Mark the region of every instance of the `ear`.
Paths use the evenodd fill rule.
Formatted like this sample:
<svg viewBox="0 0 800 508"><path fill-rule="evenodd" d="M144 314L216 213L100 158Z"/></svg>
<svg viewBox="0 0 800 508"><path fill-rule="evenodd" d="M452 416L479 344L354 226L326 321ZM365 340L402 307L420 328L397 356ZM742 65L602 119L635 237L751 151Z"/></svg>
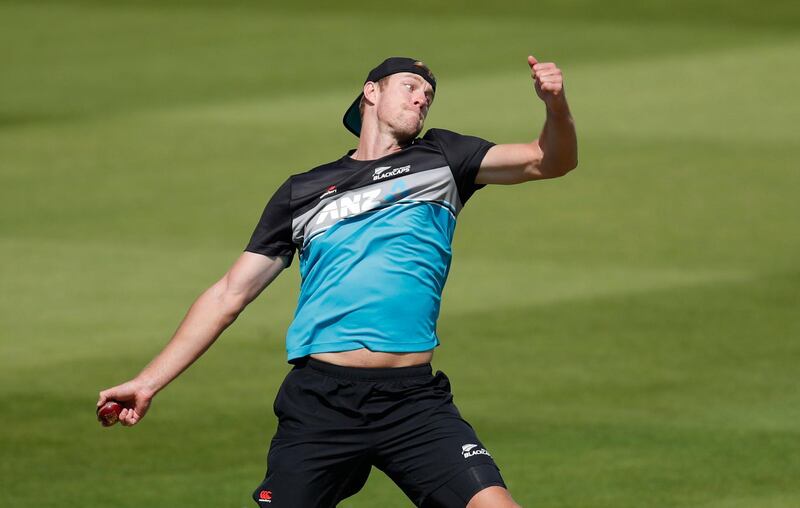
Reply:
<svg viewBox="0 0 800 508"><path fill-rule="evenodd" d="M373 81L369 81L364 84L363 91L364 97L370 104L374 105L376 102L378 92L378 86Z"/></svg>

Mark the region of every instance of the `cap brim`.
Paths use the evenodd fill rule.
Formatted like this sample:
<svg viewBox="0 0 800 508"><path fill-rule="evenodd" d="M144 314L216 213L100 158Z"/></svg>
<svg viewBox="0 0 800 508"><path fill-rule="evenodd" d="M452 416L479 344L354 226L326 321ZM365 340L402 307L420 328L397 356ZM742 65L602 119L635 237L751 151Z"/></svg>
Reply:
<svg viewBox="0 0 800 508"><path fill-rule="evenodd" d="M360 137L361 125L361 115L359 109L360 103L364 93L360 93L356 98L349 108L348 108L343 117L343 124L349 131L358 137Z"/></svg>

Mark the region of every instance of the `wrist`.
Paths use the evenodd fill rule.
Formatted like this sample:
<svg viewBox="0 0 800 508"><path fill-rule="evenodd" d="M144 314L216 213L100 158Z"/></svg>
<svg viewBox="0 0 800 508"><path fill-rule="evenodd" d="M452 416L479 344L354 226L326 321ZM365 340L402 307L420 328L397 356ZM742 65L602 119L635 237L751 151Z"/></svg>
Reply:
<svg viewBox="0 0 800 508"><path fill-rule="evenodd" d="M561 119L566 119L571 117L570 110L565 98L561 97L548 102L546 102L546 113L548 118Z"/></svg>
<svg viewBox="0 0 800 508"><path fill-rule="evenodd" d="M135 381L137 385L137 391L143 392L147 396L151 397L158 393L162 387L159 384L156 379L150 377L145 375L139 375Z"/></svg>

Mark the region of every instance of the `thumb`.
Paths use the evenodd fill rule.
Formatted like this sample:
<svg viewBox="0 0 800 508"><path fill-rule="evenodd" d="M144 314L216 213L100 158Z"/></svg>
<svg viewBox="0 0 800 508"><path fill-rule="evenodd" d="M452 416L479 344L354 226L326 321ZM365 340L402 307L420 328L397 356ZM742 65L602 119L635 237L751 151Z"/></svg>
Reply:
<svg viewBox="0 0 800 508"><path fill-rule="evenodd" d="M100 407L110 400L114 400L113 389L107 389L99 393L97 404L98 409Z"/></svg>
<svg viewBox="0 0 800 508"><path fill-rule="evenodd" d="M536 64L538 63L538 60L533 56L529 55L527 58L528 63L531 68Z"/></svg>
<svg viewBox="0 0 800 508"><path fill-rule="evenodd" d="M97 405L99 407L111 399L119 402L128 401L134 399L136 392L135 387L132 386L130 382L127 382L102 391L99 394Z"/></svg>

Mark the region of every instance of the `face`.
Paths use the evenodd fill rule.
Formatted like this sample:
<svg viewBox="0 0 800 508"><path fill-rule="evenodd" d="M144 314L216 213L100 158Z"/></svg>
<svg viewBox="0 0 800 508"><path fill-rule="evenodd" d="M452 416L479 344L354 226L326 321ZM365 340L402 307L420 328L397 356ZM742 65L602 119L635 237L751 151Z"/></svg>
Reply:
<svg viewBox="0 0 800 508"><path fill-rule="evenodd" d="M434 97L434 92L432 86L420 76L412 73L397 73L389 76L377 89L377 94L375 103L379 124L390 131L398 141L407 141L416 137L421 131L430 106Z"/></svg>

